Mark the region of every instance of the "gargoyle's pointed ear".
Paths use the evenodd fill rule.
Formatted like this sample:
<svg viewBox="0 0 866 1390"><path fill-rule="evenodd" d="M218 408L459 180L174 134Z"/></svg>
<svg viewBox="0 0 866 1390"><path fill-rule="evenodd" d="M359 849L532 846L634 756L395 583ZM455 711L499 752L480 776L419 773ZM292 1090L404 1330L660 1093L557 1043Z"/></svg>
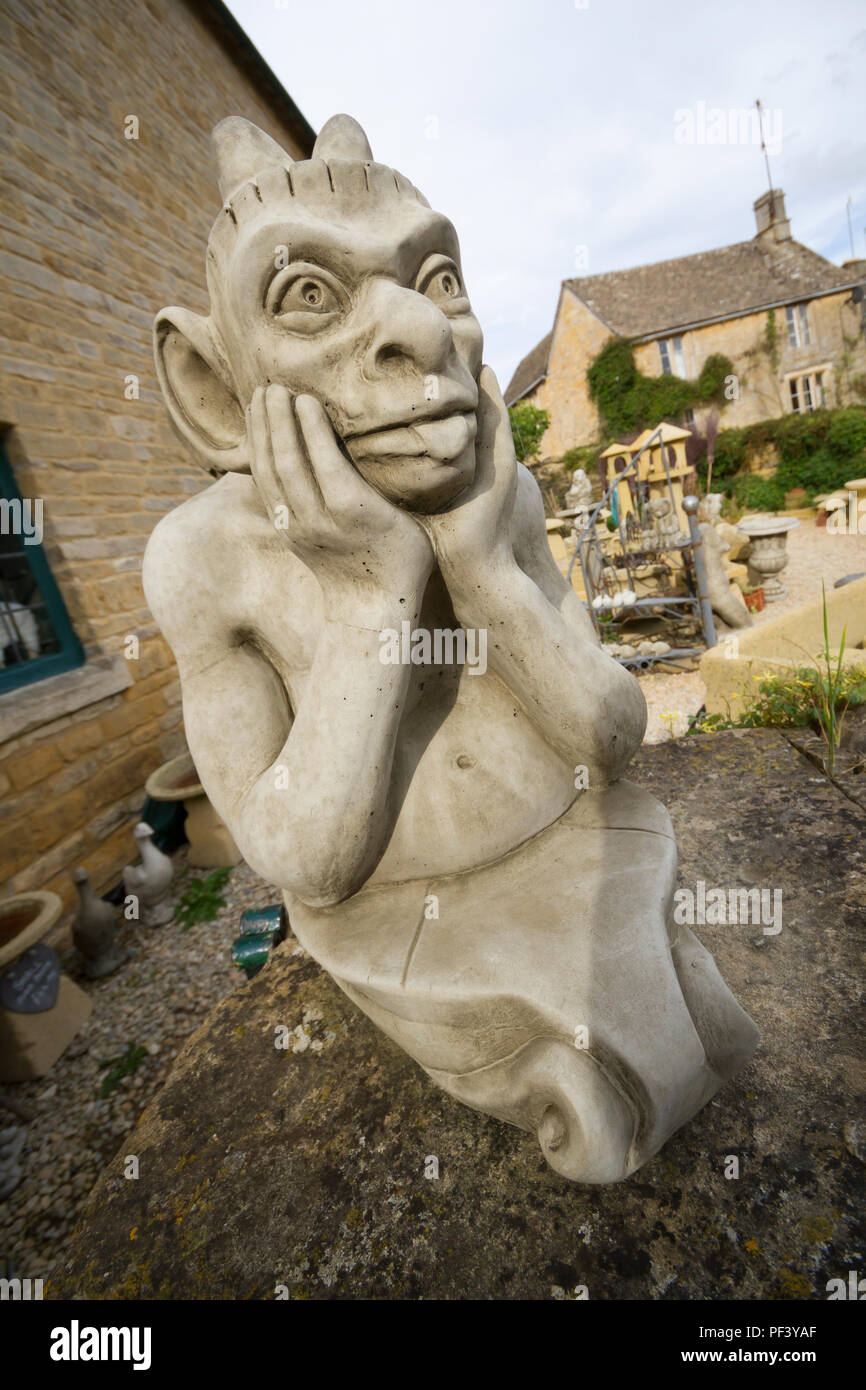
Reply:
<svg viewBox="0 0 866 1390"><path fill-rule="evenodd" d="M212 131L211 138L216 164L220 194L225 204L239 187L267 169L273 167L286 168L294 161L271 137L244 118L233 116L223 119Z"/></svg>
<svg viewBox="0 0 866 1390"><path fill-rule="evenodd" d="M330 159L342 159L356 161L373 161L372 149L366 135L359 123L351 116L344 114L337 114L328 119L317 137L314 147L312 157L326 161Z"/></svg>
<svg viewBox="0 0 866 1390"><path fill-rule="evenodd" d="M170 307L157 314L154 326L154 349L158 378L173 425L206 470L222 472L249 472L245 415L230 371L210 320L182 308Z"/></svg>

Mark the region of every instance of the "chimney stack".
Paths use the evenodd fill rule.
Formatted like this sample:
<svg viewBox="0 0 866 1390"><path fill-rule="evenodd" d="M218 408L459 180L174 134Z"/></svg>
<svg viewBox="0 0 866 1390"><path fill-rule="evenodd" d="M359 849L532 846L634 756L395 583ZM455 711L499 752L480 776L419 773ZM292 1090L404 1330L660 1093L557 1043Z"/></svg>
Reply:
<svg viewBox="0 0 866 1390"><path fill-rule="evenodd" d="M763 242L781 242L791 240L790 222L786 215L784 191L777 189L772 189L761 195L754 203L754 209L757 226L757 238Z"/></svg>

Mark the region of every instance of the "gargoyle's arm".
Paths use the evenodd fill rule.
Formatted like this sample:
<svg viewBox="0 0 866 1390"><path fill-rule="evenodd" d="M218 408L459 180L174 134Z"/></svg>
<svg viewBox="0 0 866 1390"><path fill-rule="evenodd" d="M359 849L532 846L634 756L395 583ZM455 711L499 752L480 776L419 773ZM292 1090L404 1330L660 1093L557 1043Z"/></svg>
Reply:
<svg viewBox="0 0 866 1390"><path fill-rule="evenodd" d="M294 717L281 679L267 657L249 642L240 642L213 611L213 594L204 577L198 599L188 584L179 596L175 566L160 564L156 549L149 547L145 568L145 586L150 606L177 658L183 694L184 719L189 747L206 792L253 869L311 905L332 905L358 889L378 862L388 837L388 793L395 742L410 675L409 666L380 664L378 630L326 621ZM403 610L391 615L383 612L381 626L399 627Z"/></svg>
<svg viewBox="0 0 866 1390"><path fill-rule="evenodd" d="M637 680L603 651L582 602L557 568L548 546L541 495L529 472L521 466L512 522L513 558L499 559L494 568L474 567L462 594L458 574L453 575L449 586L463 627L487 628L489 664L553 747L573 766L587 766L591 784L607 783L620 775L642 740L646 723L646 705Z"/></svg>

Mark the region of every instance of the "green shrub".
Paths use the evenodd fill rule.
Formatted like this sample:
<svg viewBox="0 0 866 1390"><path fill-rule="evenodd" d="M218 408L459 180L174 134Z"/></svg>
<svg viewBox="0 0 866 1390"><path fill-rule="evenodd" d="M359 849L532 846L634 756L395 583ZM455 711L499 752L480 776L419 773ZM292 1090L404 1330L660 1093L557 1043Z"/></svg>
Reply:
<svg viewBox="0 0 866 1390"><path fill-rule="evenodd" d="M828 442L830 452L838 459L851 460L866 449L866 411L854 407L833 412L829 423Z"/></svg>
<svg viewBox="0 0 866 1390"><path fill-rule="evenodd" d="M812 454L827 446L830 423L830 413L822 410L805 414L792 414L775 421L775 442L778 450L780 465L792 467L807 461Z"/></svg>
<svg viewBox="0 0 866 1390"><path fill-rule="evenodd" d="M745 432L742 428L720 429L715 444L715 453L713 467L713 479L719 479L730 477L740 471L746 464Z"/></svg>
<svg viewBox="0 0 866 1390"><path fill-rule="evenodd" d="M736 502L745 509L764 511L776 511L783 510L785 506L786 487L777 477L766 478L746 473L735 480L732 494Z"/></svg>
<svg viewBox="0 0 866 1390"><path fill-rule="evenodd" d="M785 490L798 486L804 488L811 496L822 493L829 493L842 486L850 474L851 460L834 457L826 446L821 448L795 465L781 464L776 477L785 485Z"/></svg>
<svg viewBox="0 0 866 1390"><path fill-rule="evenodd" d="M549 412L526 401L521 401L508 409L517 460L521 462L533 459L538 453L541 439L549 426L550 418Z"/></svg>
<svg viewBox="0 0 866 1390"><path fill-rule="evenodd" d="M821 410L803 415L793 414L736 429L721 429L716 441L713 471L713 486L735 498L741 506L774 510L784 506L784 493L801 486L811 497L841 488L849 477L864 468L863 452L866 447L866 409L851 407L838 410ZM779 460L777 472L772 479L751 479L746 471L749 459L771 446L775 447ZM698 464L700 476L706 481L706 460Z"/></svg>
<svg viewBox="0 0 866 1390"><path fill-rule="evenodd" d="M697 398L704 404L714 403L723 407L726 398L724 394L726 378L732 374L733 368L729 359L722 354L716 353L707 358L697 380Z"/></svg>
<svg viewBox="0 0 866 1390"><path fill-rule="evenodd" d="M746 702L744 709L734 718L703 713L690 722L688 733L704 732L743 727L814 727L820 724L819 710L823 701L831 700L837 713L866 704L866 668L841 668L837 681L817 667L800 668L776 675L765 675L758 683L757 694Z"/></svg>
<svg viewBox="0 0 866 1390"><path fill-rule="evenodd" d="M595 464L598 448L595 444L587 446L576 446L566 451L559 461L561 466L572 472L580 467L588 472Z"/></svg>

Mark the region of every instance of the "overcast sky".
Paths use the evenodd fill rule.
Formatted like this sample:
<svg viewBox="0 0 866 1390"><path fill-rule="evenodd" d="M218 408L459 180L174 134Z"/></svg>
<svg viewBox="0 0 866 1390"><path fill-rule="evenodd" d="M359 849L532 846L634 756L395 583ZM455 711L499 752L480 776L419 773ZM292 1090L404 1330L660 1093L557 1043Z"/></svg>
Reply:
<svg viewBox="0 0 866 1390"><path fill-rule="evenodd" d="M348 111L365 127L376 159L402 171L458 228L469 295L486 336L486 356L504 387L518 361L550 329L561 279L661 260L748 239L755 231L752 203L768 186L760 147L727 116L762 99L774 185L784 189L794 237L838 263L850 256L845 200L852 196L855 253L866 256L866 6L855 0L512 0L228 0L232 11L316 131L336 111Z"/></svg>

